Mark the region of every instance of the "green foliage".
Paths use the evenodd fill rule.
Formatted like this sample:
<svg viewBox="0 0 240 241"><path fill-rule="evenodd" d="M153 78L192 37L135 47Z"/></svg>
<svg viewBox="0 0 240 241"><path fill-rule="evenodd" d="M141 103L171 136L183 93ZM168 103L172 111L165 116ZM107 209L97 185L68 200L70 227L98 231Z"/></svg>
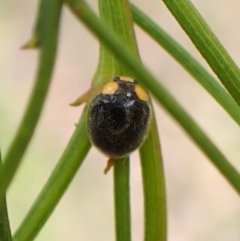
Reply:
<svg viewBox="0 0 240 241"><path fill-rule="evenodd" d="M169 35L159 26L155 23L147 16L142 12L136 6L132 5L132 9L133 13L134 21L160 45L191 75L197 81L206 89L209 93L228 113L236 122L240 126L240 109L236 103L227 92L207 70L203 67L189 53Z"/></svg>
<svg viewBox="0 0 240 241"><path fill-rule="evenodd" d="M0 199L0 240L3 241L10 241L12 240L10 227L8 215L6 200L5 195ZM2 163L1 152L0 153L0 167L2 167Z"/></svg>
<svg viewBox="0 0 240 241"><path fill-rule="evenodd" d="M45 185L42 191L33 205L25 219L17 231L12 240L33 240L48 218L53 211L62 196L73 178L78 169L81 165L87 154L90 148L90 143L88 139L86 127L86 117L87 107L85 110L71 139L62 156L48 181Z"/></svg>
<svg viewBox="0 0 240 241"><path fill-rule="evenodd" d="M116 76L127 75L136 78L141 85L145 87L185 131L238 193L240 193L240 175L227 159L192 118L175 99L145 67L140 60L133 27L133 20L164 48L170 54L207 90L236 122L240 125L240 73L239 69L195 8L188 0L177 1L163 0L166 5L226 88L227 91L185 50L173 39L137 8L133 4L130 9L129 0L99 0L100 19L83 0L66 0L65 4L73 13L100 41L100 53L98 67L92 82L94 93L98 91L106 81ZM63 4L63 0L41 0L35 29L32 39L24 46L29 48L38 47L40 52L40 60L35 85L24 116L11 146L0 169L0 200L5 200L5 193L15 174L34 133L49 89L57 51L59 25ZM91 146L87 136L86 121L88 101L75 131L72 136L56 167L26 217L13 237L14 241L29 241L35 238L55 208L83 162ZM167 240L167 217L164 171L159 138L153 110L153 119L148 136L140 149L144 198L145 226L144 241ZM131 241L131 216L129 179L130 181L129 158L122 160L116 160L114 167L114 186L116 241ZM5 202L0 202L0 230L6 230L0 233L0 241L6 241L11 240L9 224L7 220L7 210Z"/></svg>
<svg viewBox="0 0 240 241"><path fill-rule="evenodd" d="M178 22L195 45L196 47L208 63L219 79L229 92L238 105L240 105L240 70L228 53L214 34L209 27L192 3L188 0L175 1L169 0L163 0L166 5Z"/></svg>

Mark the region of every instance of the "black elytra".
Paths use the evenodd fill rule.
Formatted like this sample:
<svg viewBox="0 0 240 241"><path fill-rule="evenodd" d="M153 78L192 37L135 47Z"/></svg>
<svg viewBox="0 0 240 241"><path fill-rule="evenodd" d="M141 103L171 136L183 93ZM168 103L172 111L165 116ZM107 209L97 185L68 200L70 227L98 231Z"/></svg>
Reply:
<svg viewBox="0 0 240 241"><path fill-rule="evenodd" d="M105 154L108 156L117 158L126 156L139 147L142 142L145 138L150 120L151 112L147 93L143 89L139 87L136 81L128 77L116 77L103 88L102 92L93 99L89 108L87 121L89 137L92 143Z"/></svg>

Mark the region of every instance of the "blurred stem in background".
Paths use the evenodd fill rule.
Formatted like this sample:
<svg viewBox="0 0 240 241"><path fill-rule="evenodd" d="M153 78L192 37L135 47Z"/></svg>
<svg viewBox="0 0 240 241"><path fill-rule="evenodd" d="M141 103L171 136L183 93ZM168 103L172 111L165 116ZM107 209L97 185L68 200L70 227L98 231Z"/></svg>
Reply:
<svg viewBox="0 0 240 241"><path fill-rule="evenodd" d="M0 169L0 198L2 197L13 178L31 140L39 120L50 85L54 67L58 43L58 34L60 17L62 6L62 0L52 0L50 5L48 0L41 0L39 7L39 13L37 18L36 25L32 38L24 47L27 48L33 48L40 47L40 57L38 69L34 87L24 115L17 132L4 160L3 165Z"/></svg>
<svg viewBox="0 0 240 241"><path fill-rule="evenodd" d="M0 198L0 241L11 241L12 239L10 227L9 221L7 208L7 204L5 195ZM0 152L0 167L2 166L1 151Z"/></svg>
<svg viewBox="0 0 240 241"><path fill-rule="evenodd" d="M88 152L91 146L87 135L86 124L87 107L85 107L79 122L76 129L64 151L59 161L48 180L39 194L36 200L33 204L20 226L14 235L13 240L16 241L25 241L34 240L38 233L41 229L50 216L68 187L79 168L85 159Z"/></svg>

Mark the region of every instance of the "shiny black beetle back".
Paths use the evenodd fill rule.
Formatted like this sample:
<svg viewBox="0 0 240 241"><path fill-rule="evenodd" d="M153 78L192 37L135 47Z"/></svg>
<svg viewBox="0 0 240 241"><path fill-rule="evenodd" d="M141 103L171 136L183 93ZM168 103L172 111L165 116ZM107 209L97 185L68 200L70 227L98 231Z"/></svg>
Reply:
<svg viewBox="0 0 240 241"><path fill-rule="evenodd" d="M88 117L88 131L90 139L94 145L104 153L110 157L122 157L127 155L139 147L145 137L150 119L150 107L146 97L148 97L146 93L141 89L136 82L127 77L116 77L109 85L107 89L94 98L89 108ZM139 91L140 88L141 93Z"/></svg>

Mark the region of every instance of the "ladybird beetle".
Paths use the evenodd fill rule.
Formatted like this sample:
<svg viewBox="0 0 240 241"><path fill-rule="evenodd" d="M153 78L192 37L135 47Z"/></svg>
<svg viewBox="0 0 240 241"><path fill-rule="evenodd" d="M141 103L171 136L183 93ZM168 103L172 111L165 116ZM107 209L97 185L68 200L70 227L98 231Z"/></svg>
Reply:
<svg viewBox="0 0 240 241"><path fill-rule="evenodd" d="M123 157L128 155L133 151L138 148L145 138L151 117L151 109L149 103L149 95L139 86L135 80L129 77L125 77L116 77L104 86L100 94L93 99L89 107L87 123L89 136L92 143L105 154L110 157L117 158Z"/></svg>

